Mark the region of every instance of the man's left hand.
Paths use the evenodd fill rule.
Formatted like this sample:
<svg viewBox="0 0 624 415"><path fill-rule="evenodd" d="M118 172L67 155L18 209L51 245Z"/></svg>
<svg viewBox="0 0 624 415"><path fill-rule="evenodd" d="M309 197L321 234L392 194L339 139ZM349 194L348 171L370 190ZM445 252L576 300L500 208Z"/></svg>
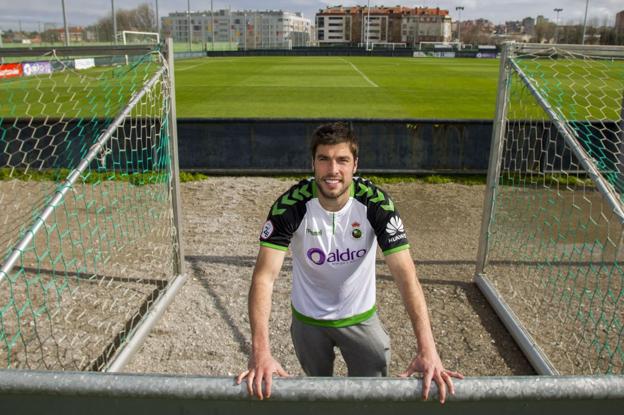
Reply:
<svg viewBox="0 0 624 415"><path fill-rule="evenodd" d="M422 392L423 400L427 400L429 395L431 380L435 381L438 387L440 404L446 401L447 389L452 396L455 392L452 378L463 379L463 375L458 372L451 371L444 368L437 352L428 354L419 353L411 362L407 370L399 375L401 377L408 377L415 373L420 372L423 376L423 385Z"/></svg>

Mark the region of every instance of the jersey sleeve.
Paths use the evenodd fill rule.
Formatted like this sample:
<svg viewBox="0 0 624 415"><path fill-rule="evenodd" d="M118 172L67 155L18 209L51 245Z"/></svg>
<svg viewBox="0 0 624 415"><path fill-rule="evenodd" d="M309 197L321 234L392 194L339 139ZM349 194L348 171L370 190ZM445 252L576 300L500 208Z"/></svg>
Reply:
<svg viewBox="0 0 624 415"><path fill-rule="evenodd" d="M375 233L379 245L384 255L387 255L405 249L409 249L409 244L403 223L398 211L389 195L384 191L373 184L369 181L360 179L356 183L356 195L367 207L367 217Z"/></svg>
<svg viewBox="0 0 624 415"><path fill-rule="evenodd" d="M311 184L309 180L305 180L292 187L278 198L272 206L260 234L260 245L280 250L287 251L290 243L292 236L299 226L305 215L306 209L306 203L312 196Z"/></svg>

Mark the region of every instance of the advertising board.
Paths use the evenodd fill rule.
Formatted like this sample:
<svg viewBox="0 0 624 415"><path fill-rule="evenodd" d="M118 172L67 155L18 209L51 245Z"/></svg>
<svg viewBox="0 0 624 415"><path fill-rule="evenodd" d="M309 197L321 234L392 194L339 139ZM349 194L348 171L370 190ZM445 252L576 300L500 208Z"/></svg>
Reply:
<svg viewBox="0 0 624 415"><path fill-rule="evenodd" d="M85 58L81 59L75 59L75 69L79 70L91 68L95 66L95 62L93 58Z"/></svg>
<svg viewBox="0 0 624 415"><path fill-rule="evenodd" d="M17 77L22 76L23 72L22 69L22 65L17 63L12 63L14 64L0 64L0 79L7 78Z"/></svg>
<svg viewBox="0 0 624 415"><path fill-rule="evenodd" d="M22 68L24 76L30 76L46 74L50 74L53 72L51 62L27 62L22 64Z"/></svg>

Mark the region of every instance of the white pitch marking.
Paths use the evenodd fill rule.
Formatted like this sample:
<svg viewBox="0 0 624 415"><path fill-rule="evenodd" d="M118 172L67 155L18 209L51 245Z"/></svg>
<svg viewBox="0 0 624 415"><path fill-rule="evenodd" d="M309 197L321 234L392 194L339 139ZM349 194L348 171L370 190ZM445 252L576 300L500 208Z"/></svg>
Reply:
<svg viewBox="0 0 624 415"><path fill-rule="evenodd" d="M211 62L230 62L234 60L217 60L206 58L206 61L202 62L198 64L185 67L184 67L180 69L176 69L176 72L183 71L197 67L205 64Z"/></svg>
<svg viewBox="0 0 624 415"><path fill-rule="evenodd" d="M374 87L378 88L379 86L371 80L360 70L352 63L349 61L343 58L339 58L342 60L347 63L357 72L370 84Z"/></svg>

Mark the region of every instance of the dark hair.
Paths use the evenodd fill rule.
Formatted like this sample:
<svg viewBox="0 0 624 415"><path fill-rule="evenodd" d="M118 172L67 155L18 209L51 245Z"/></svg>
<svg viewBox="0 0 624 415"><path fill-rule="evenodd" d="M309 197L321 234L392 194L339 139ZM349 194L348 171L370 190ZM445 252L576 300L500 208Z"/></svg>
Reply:
<svg viewBox="0 0 624 415"><path fill-rule="evenodd" d="M353 130L350 125L350 123L342 122L335 122L322 125L317 128L312 135L311 146L310 148L313 160L316 154L316 150L319 145L333 145L343 143L348 143L354 159L358 159L358 141Z"/></svg>

